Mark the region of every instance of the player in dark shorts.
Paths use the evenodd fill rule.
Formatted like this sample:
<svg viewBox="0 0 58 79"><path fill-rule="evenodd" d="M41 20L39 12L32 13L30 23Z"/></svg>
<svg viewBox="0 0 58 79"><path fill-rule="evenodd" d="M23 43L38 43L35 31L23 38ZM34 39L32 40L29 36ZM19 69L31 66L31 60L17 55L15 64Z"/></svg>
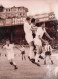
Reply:
<svg viewBox="0 0 58 79"><path fill-rule="evenodd" d="M46 50L45 54L44 63L45 66L46 62L46 57L49 56L49 58L52 64L53 64L53 62L51 58L51 55L52 49L51 45L49 45L48 41L45 46L45 52Z"/></svg>
<svg viewBox="0 0 58 79"><path fill-rule="evenodd" d="M25 48L22 46L20 50L21 50L22 60L25 59L26 61L25 52Z"/></svg>

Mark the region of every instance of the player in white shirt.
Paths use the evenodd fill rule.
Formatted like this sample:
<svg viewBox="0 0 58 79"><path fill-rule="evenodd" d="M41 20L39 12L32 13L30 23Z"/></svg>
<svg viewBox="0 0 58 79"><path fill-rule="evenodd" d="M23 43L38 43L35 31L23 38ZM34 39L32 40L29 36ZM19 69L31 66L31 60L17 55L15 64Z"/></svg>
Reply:
<svg viewBox="0 0 58 79"><path fill-rule="evenodd" d="M30 50L28 58L31 59L35 58L34 57L34 55L33 48L34 48L33 45L33 39L31 27L31 19L28 17L27 17L24 23L24 26L25 38L28 44L29 44Z"/></svg>
<svg viewBox="0 0 58 79"><path fill-rule="evenodd" d="M36 38L35 36L34 42L36 46L37 52L35 58L35 63L38 63L38 58L42 52L42 43L46 43L46 41L42 38L44 34L51 40L53 40L46 31L45 27L45 23L41 23L43 24L39 27L38 28L36 34Z"/></svg>
<svg viewBox="0 0 58 79"><path fill-rule="evenodd" d="M50 58L52 65L53 63L53 62L51 58L52 49L51 45L47 42L46 41L45 50L45 54L44 63L45 66L46 62L46 57L49 56L49 60Z"/></svg>
<svg viewBox="0 0 58 79"><path fill-rule="evenodd" d="M6 43L7 44L2 47L5 48L7 53L6 53L8 61L10 62L10 64L14 66L14 69L18 69L18 67L17 67L15 62L14 59L14 49L13 48L15 47L14 44L10 44L10 42L7 38Z"/></svg>

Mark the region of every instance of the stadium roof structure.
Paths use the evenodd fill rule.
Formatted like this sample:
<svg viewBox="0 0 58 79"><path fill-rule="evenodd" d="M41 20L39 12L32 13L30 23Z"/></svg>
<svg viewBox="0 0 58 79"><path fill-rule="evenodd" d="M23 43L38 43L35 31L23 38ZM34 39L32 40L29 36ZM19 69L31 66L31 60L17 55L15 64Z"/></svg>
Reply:
<svg viewBox="0 0 58 79"><path fill-rule="evenodd" d="M9 26L14 26L23 24L24 19L27 17L28 8L24 7L25 6L16 7L14 6L10 8L6 8L2 6L0 6L0 27Z"/></svg>
<svg viewBox="0 0 58 79"><path fill-rule="evenodd" d="M14 26L24 24L23 22L24 20L27 16L27 14L25 18L23 14L23 18L20 14L20 17L16 17L16 16L13 18L8 18L4 19L0 18L0 27L7 26ZM32 18L30 19L35 18L36 19L36 23L44 22L55 21L57 20L55 16L54 12L48 12L50 13L37 14L32 16L28 16ZM13 8L22 8L26 10L25 14L26 13L28 12L28 9L24 7L14 7L16 6L12 7ZM24 15L23 11L22 12ZM14 24L14 22L15 22L15 23Z"/></svg>
<svg viewBox="0 0 58 79"><path fill-rule="evenodd" d="M33 16L29 16L32 18L35 18L37 23L44 22L57 20L55 16L54 12L49 12L49 13L37 14Z"/></svg>

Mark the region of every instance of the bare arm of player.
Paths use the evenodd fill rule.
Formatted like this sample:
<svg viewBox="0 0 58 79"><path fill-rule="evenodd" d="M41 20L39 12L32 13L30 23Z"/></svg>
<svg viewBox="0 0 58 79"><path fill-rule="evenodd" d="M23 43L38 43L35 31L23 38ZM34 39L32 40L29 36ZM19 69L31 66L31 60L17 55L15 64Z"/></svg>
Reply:
<svg viewBox="0 0 58 79"><path fill-rule="evenodd" d="M40 37L40 34L38 37L42 42L46 44L46 41Z"/></svg>
<svg viewBox="0 0 58 79"><path fill-rule="evenodd" d="M15 45L14 44L14 48L16 48L20 50L21 51L19 47Z"/></svg>
<svg viewBox="0 0 58 79"><path fill-rule="evenodd" d="M45 31L45 35L52 41L53 41L53 37L52 39L49 34L46 32Z"/></svg>

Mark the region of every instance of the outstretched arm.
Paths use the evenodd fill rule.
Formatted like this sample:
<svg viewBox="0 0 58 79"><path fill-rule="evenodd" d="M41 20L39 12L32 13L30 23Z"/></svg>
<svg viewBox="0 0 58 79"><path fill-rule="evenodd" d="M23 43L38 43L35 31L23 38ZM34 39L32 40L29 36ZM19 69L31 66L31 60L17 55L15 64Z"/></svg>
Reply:
<svg viewBox="0 0 58 79"><path fill-rule="evenodd" d="M52 41L53 41L53 37L52 39L49 34L46 32L45 31L45 35Z"/></svg>
<svg viewBox="0 0 58 79"><path fill-rule="evenodd" d="M48 42L46 41L40 37L40 35L37 37L44 43Z"/></svg>
<svg viewBox="0 0 58 79"><path fill-rule="evenodd" d="M19 47L15 45L14 44L14 48L16 48L20 50L21 51Z"/></svg>

